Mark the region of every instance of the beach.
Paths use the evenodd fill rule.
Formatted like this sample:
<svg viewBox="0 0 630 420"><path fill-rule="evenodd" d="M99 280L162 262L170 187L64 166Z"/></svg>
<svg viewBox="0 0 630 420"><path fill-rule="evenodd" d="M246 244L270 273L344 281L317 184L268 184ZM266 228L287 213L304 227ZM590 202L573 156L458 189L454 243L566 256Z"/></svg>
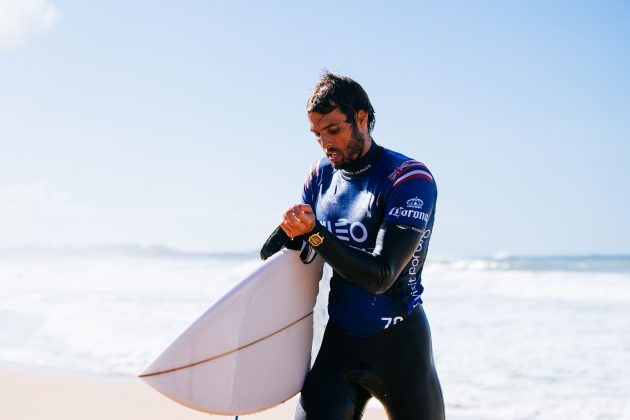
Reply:
<svg viewBox="0 0 630 420"><path fill-rule="evenodd" d="M573 419L581 420L630 418L630 402L626 391L630 386L630 334L626 325L630 315L630 257L585 257L581 258L478 259L430 262L425 268L423 277L425 309L431 325L434 353L449 420ZM0 419L180 419L208 417L171 401L135 377L180 333L214 301L260 262L246 255L241 258L207 257L94 257L6 258L0 262ZM293 419L295 399L266 412L242 417L274 420ZM326 311L325 301L315 307L315 346L321 337ZM365 419L386 419L378 404L371 400ZM323 280L319 291L325 298L328 288Z"/></svg>
<svg viewBox="0 0 630 420"><path fill-rule="evenodd" d="M209 414L196 411L173 402L139 381L132 378L103 377L55 372L47 372L13 368L2 368L0 372L0 418L8 420L109 420L113 419L120 420L191 420L209 418ZM239 416L239 419L274 420L293 419L297 398L294 398L274 408L252 415ZM383 420L387 418L383 410L376 408L368 408L363 418L367 420ZM218 419L233 419L235 416L211 416Z"/></svg>
<svg viewBox="0 0 630 420"><path fill-rule="evenodd" d="M8 420L135 420L189 420L202 419L210 417L218 419L234 419L234 416L226 416L212 415L187 408L170 400L134 378L126 377L113 377L41 370L23 367L10 367L2 366L0 370L0 418ZM239 419L258 420L292 420L299 395L290 400L273 408L255 414L238 416ZM388 420L384 410L372 401L365 410L362 420ZM456 416L448 415L448 420L494 420L482 417Z"/></svg>

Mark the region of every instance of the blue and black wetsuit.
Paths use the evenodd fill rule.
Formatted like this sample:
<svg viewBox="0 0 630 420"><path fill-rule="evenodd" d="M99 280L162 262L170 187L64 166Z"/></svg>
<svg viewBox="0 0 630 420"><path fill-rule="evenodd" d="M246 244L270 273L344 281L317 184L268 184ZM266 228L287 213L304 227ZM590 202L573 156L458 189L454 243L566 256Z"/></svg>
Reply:
<svg viewBox="0 0 630 420"><path fill-rule="evenodd" d="M328 308L331 321L344 332L354 336L368 336L388 328L401 320L420 304L422 291L421 274L427 252L434 221L437 192L433 176L425 165L400 154L373 144L368 153L354 164L355 170L334 170L326 158L316 162L305 184L302 201L311 206L329 239L316 249L334 269ZM409 230L412 238L420 237L412 256L402 255L404 267L396 260L400 272L392 273L392 262L384 258L374 258L391 250L382 248L383 231ZM409 250L395 250L404 253Z"/></svg>
<svg viewBox="0 0 630 420"><path fill-rule="evenodd" d="M422 163L372 143L370 150L345 170L335 170L326 158L316 162L304 186L303 202L313 208L318 224L311 234L317 231L325 240L315 249L333 269L328 307L330 317L317 358L305 381L296 414L298 420L360 419L369 398L374 397L382 402L390 418L396 420L411 419L442 420L444 416L442 393L434 366L429 327L421 303L421 274L433 227L437 191L432 174Z"/></svg>

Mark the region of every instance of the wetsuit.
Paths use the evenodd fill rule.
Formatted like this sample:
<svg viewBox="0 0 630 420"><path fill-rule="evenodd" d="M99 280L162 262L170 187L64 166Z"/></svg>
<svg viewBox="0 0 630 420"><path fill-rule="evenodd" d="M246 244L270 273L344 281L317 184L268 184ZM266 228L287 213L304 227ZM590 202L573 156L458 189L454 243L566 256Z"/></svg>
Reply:
<svg viewBox="0 0 630 420"><path fill-rule="evenodd" d="M330 317L317 358L305 381L296 414L298 420L332 420L359 419L369 398L373 396L382 402L391 420L443 420L444 411L440 385L434 368L429 327L421 303L421 274L433 225L437 192L432 174L423 164L373 143L368 153L344 170L335 170L326 158L316 162L305 184L302 200L313 208L318 221L314 229L300 240L316 232L324 237L324 242L315 249L333 269L328 307ZM261 253L273 242L273 234Z"/></svg>

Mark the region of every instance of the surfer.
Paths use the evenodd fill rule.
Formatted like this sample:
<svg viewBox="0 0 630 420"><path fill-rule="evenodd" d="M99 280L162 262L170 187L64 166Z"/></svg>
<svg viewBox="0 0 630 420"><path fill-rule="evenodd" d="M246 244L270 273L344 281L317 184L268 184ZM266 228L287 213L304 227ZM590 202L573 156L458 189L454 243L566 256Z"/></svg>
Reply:
<svg viewBox="0 0 630 420"><path fill-rule="evenodd" d="M313 165L305 183L301 203L294 205L283 214L281 224L263 246L261 257L266 258L284 246L295 249L306 246L319 253L333 269L328 307L330 317L317 358L305 381L295 416L296 420L341 420L360 419L369 399L375 396L383 405L391 420L444 420L443 398L433 359L429 325L422 307L421 274L433 228L437 191L434 177L424 164L379 145L370 137L375 121L374 110L364 89L350 78L325 71L306 103L310 128L326 156Z"/></svg>

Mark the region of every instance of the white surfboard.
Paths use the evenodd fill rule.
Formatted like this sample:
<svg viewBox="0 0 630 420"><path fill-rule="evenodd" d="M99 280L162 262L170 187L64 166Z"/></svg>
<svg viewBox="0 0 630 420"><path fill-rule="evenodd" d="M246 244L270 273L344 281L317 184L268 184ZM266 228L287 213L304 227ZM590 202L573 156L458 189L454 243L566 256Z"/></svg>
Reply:
<svg viewBox="0 0 630 420"><path fill-rule="evenodd" d="M299 392L309 367L313 332L313 310L322 273L323 261L319 256L309 264L301 263L298 252L284 249L263 263L256 271L247 277L217 301L188 328L153 362L138 377L168 397L191 408L213 414L230 415L248 414L270 408L287 400Z"/></svg>

